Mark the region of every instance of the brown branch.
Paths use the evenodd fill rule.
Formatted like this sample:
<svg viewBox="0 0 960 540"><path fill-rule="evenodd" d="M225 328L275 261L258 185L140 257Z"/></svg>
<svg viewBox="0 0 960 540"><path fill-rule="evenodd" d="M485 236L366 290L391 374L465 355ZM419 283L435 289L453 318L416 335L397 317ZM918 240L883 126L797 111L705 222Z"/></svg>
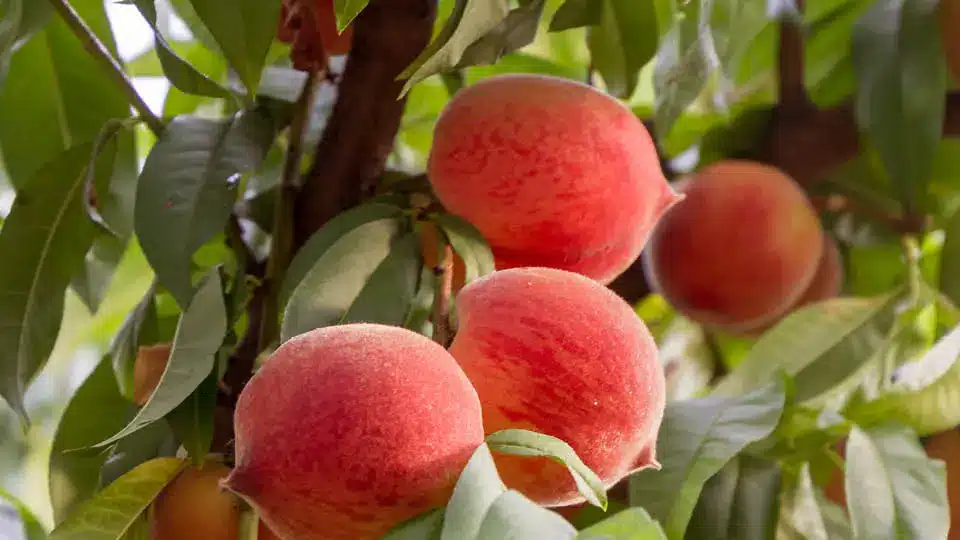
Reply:
<svg viewBox="0 0 960 540"><path fill-rule="evenodd" d="M437 281L435 293L432 318L433 328L433 340L446 348L452 340L452 331L450 325L450 302L453 292L453 253L452 248L444 237L443 233L440 233L438 243L438 265L432 269Z"/></svg>
<svg viewBox="0 0 960 540"><path fill-rule="evenodd" d="M803 30L800 25L800 21L787 17L780 25L779 54L778 62L779 92L779 107L783 113L792 116L800 116L808 114L814 108L805 87L804 41ZM804 0L796 0L797 11L802 14L804 7Z"/></svg>
<svg viewBox="0 0 960 540"><path fill-rule="evenodd" d="M412 62L428 43L432 34L435 6L432 0L391 0L370 3L356 19L352 48L339 87L339 96L317 149L313 168L298 197L295 212L295 246L300 246L327 221L344 210L356 205L374 191L398 130L405 102L398 99L404 82L395 79Z"/></svg>

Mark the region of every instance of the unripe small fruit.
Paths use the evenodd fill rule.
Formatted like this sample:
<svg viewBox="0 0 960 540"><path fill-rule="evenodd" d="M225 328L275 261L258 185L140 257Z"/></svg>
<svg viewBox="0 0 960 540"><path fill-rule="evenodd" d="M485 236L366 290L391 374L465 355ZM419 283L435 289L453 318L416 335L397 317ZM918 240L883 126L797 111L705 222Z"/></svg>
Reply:
<svg viewBox="0 0 960 540"><path fill-rule="evenodd" d="M678 189L685 195L684 200L668 211L656 226L643 256L644 269L653 289L661 294L678 311L699 324L732 333L747 333L775 322L794 306L811 284L817 271L823 250L823 232L817 215L802 189L781 170L759 163L740 160L728 160L709 165L684 182Z"/></svg>
<svg viewBox="0 0 960 540"><path fill-rule="evenodd" d="M218 483L230 473L229 468L218 462L209 461L201 468L190 467L184 470L163 490L154 503L151 518L151 540L236 540L238 531L239 501L234 495L221 489Z"/></svg>
<svg viewBox="0 0 960 540"><path fill-rule="evenodd" d="M162 343L154 345L139 347L134 364L134 386L133 399L136 404L142 406L147 402L158 385L167 366L171 352L171 343Z"/></svg>
<svg viewBox="0 0 960 540"><path fill-rule="evenodd" d="M463 468L483 438L481 407L475 389L447 350L423 336L402 328L373 324L348 324L314 330L292 338L277 349L241 392L235 412L236 467L223 485L247 499L274 534L285 540L378 539L399 522L446 503Z"/></svg>
<svg viewBox="0 0 960 540"><path fill-rule="evenodd" d="M492 77L460 90L446 107L437 121L427 167L428 177L439 200L451 212L474 224L492 247L498 269L529 266L551 267L576 272L608 284L637 259L654 223L678 198L665 181L651 136L632 111L617 100L585 84L561 78L537 75L504 75Z"/></svg>
<svg viewBox="0 0 960 540"><path fill-rule="evenodd" d="M625 301L595 281L575 273L547 268L519 268L494 272L469 283L457 296L456 313L459 328L450 350L475 385L483 407L486 434L509 428L534 430L566 441L609 488L635 470L658 465L655 458L656 438L665 407L665 383L654 340L644 324ZM585 501L566 468L548 459L496 454L495 459L504 482L544 506L565 506Z"/></svg>

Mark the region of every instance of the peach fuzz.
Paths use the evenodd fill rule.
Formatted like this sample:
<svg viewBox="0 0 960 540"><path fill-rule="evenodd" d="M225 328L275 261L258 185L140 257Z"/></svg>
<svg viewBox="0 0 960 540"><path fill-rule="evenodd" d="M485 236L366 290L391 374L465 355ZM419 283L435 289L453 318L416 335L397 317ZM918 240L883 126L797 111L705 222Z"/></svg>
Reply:
<svg viewBox="0 0 960 540"><path fill-rule="evenodd" d="M528 429L554 436L568 443L608 487L636 470L659 466L655 458L656 438L665 407L665 383L654 340L643 323L626 302L602 285L579 274L548 268L521 268L498 271L469 283L456 299L457 334L449 350L473 382L483 405L484 427L487 434L510 428ZM551 507L573 505L584 501L566 468L548 459L495 454L496 464L507 486L518 490L540 504Z"/></svg>
<svg viewBox="0 0 960 540"><path fill-rule="evenodd" d="M286 540L351 539L358 540L379 538L396 524L446 503L463 467L483 438L481 408L475 389L447 351L422 335L401 328L374 324L349 324L313 330L282 343L241 392L235 412L236 468L222 484L246 499L275 535Z"/></svg>
<svg viewBox="0 0 960 540"><path fill-rule="evenodd" d="M239 500L233 495L222 490L219 486L220 481L229 474L230 469L218 462L207 461L202 468L189 467L181 472L161 493L153 504L151 516L151 540L235 540L238 534Z"/></svg>
<svg viewBox="0 0 960 540"><path fill-rule="evenodd" d="M529 266L551 267L580 273L603 283L611 282L637 259L656 220L679 198L665 181L651 136L632 111L615 99L587 85L559 77L512 74L491 77L461 90L446 106L435 125L433 145L428 158L427 173L437 198L449 211L471 222L484 236L494 252L498 269Z"/></svg>
<svg viewBox="0 0 960 540"><path fill-rule="evenodd" d="M824 248L823 232L816 212L800 187L789 176L775 168L751 161L729 160L707 166L682 184L678 189L686 196L682 202L669 210L655 227L643 256L644 269L653 289L661 294L677 310L702 325L735 334L748 332L775 322L797 303L814 280Z"/></svg>

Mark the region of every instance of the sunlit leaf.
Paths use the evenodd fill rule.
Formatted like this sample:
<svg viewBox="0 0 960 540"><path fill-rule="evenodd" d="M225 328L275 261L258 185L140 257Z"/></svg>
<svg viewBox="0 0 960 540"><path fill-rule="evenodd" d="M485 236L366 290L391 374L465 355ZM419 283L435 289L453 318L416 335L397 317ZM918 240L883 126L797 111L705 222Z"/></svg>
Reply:
<svg viewBox="0 0 960 540"><path fill-rule="evenodd" d="M627 99L632 96L638 84L640 71L653 57L657 49L658 39L657 19L653 0L603 0L592 8L600 12L599 23L588 29L588 43L594 68L600 73L609 92L616 97Z"/></svg>
<svg viewBox="0 0 960 540"><path fill-rule="evenodd" d="M668 540L662 528L643 508L633 507L622 511L602 521L583 530L576 536L576 540Z"/></svg>

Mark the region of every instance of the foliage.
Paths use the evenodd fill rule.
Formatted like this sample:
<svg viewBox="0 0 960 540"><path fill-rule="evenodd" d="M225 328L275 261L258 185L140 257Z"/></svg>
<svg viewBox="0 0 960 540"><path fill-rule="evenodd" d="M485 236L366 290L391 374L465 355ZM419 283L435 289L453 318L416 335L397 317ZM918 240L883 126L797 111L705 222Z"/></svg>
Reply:
<svg viewBox="0 0 960 540"><path fill-rule="evenodd" d="M358 129L332 112L344 81L343 58L330 58L331 73L308 77L292 68L290 46L276 38L282 0L238 0L228 9L213 0L134 0L108 8L141 17L152 31L149 49L123 59L103 0L0 0L0 189L14 202L0 214L0 392L6 405L0 418L0 463L25 463L27 452L39 452L47 473L42 496L0 491L0 533L9 521L28 538L136 539L145 529L145 510L179 470L212 454L230 454L218 409L277 344L313 328L358 321L381 322L439 336L434 312L452 299L421 246L423 224L436 224L441 245L463 262L466 283L495 271L491 250L475 227L430 201L423 174L434 122L460 87L503 73L540 73L587 81L621 100L651 126L667 173L673 176L723 158L752 158L782 167L817 201L823 223L842 246L846 269L844 295L801 308L756 338L739 338L701 329L653 293L635 301L661 349L671 395L656 449L660 467L631 475L626 498L601 482L564 441L529 431L509 430L488 436L463 471L447 505L396 527L389 539L481 540L511 538L643 539L944 538L951 518L945 488L955 464L928 458L920 438L960 426L960 163L955 145L960 127L935 0L817 0L758 3L745 0L440 0L432 40L402 67L393 100L405 96L403 113L385 160L357 201L340 191L336 161L339 150L313 153L312 148L340 144L346 157ZM503 485L491 452L547 457L564 464L591 507L569 521ZM149 401L134 404L135 366L141 346L172 343L172 354ZM383 0L335 0L339 27L372 21ZM136 92L149 76L171 84L159 111L146 110ZM823 490L836 477L844 478L848 507L837 506ZM319 226L303 231L303 208L330 210ZM300 204L309 182L322 182L320 206ZM69 371L69 388L50 390L48 377ZM794 59L776 53L792 42L800 48Z"/></svg>

